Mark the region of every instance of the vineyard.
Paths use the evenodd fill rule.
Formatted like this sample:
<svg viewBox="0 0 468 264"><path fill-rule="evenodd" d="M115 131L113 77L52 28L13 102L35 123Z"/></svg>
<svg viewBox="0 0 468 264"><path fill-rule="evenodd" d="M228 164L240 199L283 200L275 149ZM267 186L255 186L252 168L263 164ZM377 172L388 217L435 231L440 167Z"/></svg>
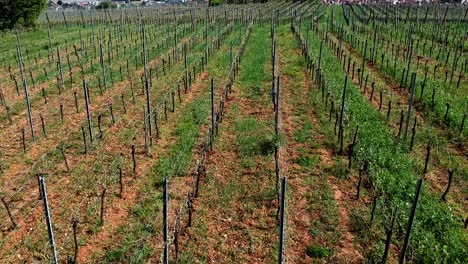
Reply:
<svg viewBox="0 0 468 264"><path fill-rule="evenodd" d="M468 5L327 4L317 0L290 2L286 1L209 6L201 5L161 5L133 8L48 11L42 14L35 29L0 32L0 176L0 263L461 263L468 261L468 132L466 128L468 107Z"/></svg>

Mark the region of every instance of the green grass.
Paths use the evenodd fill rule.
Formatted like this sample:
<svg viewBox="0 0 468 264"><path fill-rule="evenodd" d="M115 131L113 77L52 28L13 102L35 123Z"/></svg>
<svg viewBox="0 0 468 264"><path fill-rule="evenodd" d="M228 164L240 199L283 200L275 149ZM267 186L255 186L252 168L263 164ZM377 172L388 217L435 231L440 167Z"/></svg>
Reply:
<svg viewBox="0 0 468 264"><path fill-rule="evenodd" d="M415 107L420 110L426 120L435 125L443 127L447 127L450 133L449 137L462 143L468 134L467 128L461 134L459 131L464 113L466 112L466 101L468 100L466 96L466 82L461 82L460 88L456 89L457 75L454 83L444 82L445 76L437 75L435 79L431 73L432 69L428 72L424 94L421 101L418 100L421 92L421 84L424 79L424 67L420 67L416 70L416 61L413 59L410 70L417 73L415 89ZM375 66L385 75L399 84L401 80L402 73L407 64L400 56L397 60L396 69L393 69L393 59L391 56L391 51L385 52L383 47L379 44L378 48L377 57ZM392 66L387 69L385 63L381 64L380 54L386 53L389 60L389 66ZM447 103L450 103L450 112L448 116L448 120L446 124L443 123ZM342 18L342 8L337 8L335 17ZM433 88L436 89L435 104L431 105ZM356 52L363 54L363 49L360 45L359 47L354 47ZM369 57L369 47L373 46L371 40L368 46L367 57ZM368 35L360 34L362 39L373 34ZM409 87L409 82L411 78L411 73L408 78L408 82L406 86ZM320 27L325 28L324 21ZM346 33L351 31L345 27ZM395 79L393 76L395 71Z"/></svg>
<svg viewBox="0 0 468 264"><path fill-rule="evenodd" d="M369 207L359 206L350 210L351 225L359 243L364 244L365 256L369 262L378 262L383 251L384 228L387 224L389 212L395 207L400 208L398 227L392 246L398 249L401 244L416 180L420 175L422 161L408 153L407 146L396 144L392 131L385 123L383 115L377 112L360 93L357 87L349 83L345 112L345 142L350 143L355 126L360 125L355 166L348 171L346 157L334 157L329 166L319 162L318 147L337 148L336 137L333 133L333 122L328 122L328 109L324 108L319 94L314 89L306 95L295 92L302 87L305 63L295 52L296 45L286 22L277 29L279 49L283 49L286 63L281 73L289 78L292 97L289 102L294 113L291 119L296 126L288 138L281 133L279 143L282 148L294 143L301 144L296 149L298 156L294 160L293 173L299 173L309 191L303 194L307 202L307 214L320 213L319 217L313 219L307 229L317 242L307 245L306 254L313 258L326 258L332 256L341 236L336 203L328 182L330 173L343 182L356 169L358 162L369 162L369 184L381 194L374 224L368 228ZM240 89L240 96L244 103L230 102L231 111L229 132L237 135L232 143L216 139L216 145L234 152L237 171L224 183L210 171L203 180L208 203L199 209L190 232L196 239L208 240L209 220L205 218L212 206L222 207L221 212L232 215L242 221L242 215L234 211L233 207L245 214L254 215L260 203L268 203L268 210L274 210L270 204L276 196L271 165L275 142L270 95L270 52L269 25L255 26L234 89ZM136 203L131 209L130 219L116 231L111 229L110 239L102 242L105 256L89 256L102 262L121 263L142 263L160 253L152 246L160 242L162 196L162 179L185 176L192 163L196 145L200 142L200 132L209 125L210 103L207 80L202 94L198 94L178 112L169 116L175 128L168 132L171 141L158 159L152 161L149 155L141 158L153 165L149 173L136 183L140 186ZM468 259L468 239L460 221L466 216L454 213L451 207L429 192L426 182L420 202L410 245L411 263L461 263L461 259ZM99 204L95 193L100 184L115 187L117 182L115 162L119 158L116 153L104 151L105 141L99 141L89 147L90 154L98 157L77 162L71 173L72 191L87 197L91 204L85 207L83 216L87 233L95 235L101 232L98 218ZM433 125L446 126L437 122L445 110L443 102L448 101L453 103L447 127L455 131L466 108L464 86L458 92L436 79L430 79L426 88L426 96L417 105ZM222 236L216 239L215 246L227 259L242 262L242 258L260 251L265 251L265 262L276 262L278 245L265 238L275 232L269 229L268 216L255 219L258 229L232 227L250 242L247 249L227 247L226 238ZM329 49L325 46L322 64L326 80L336 106L340 100L343 77L341 66ZM113 65L106 65L108 84L112 71L115 85L120 78L117 64L129 59L130 68L141 67L139 52L141 48L139 41L125 38L123 45L130 44L126 55L116 58ZM207 71L214 76L217 90L223 86L228 68L229 56L225 44L221 52L214 54ZM46 153L46 158L40 162L33 172L52 170L49 180L63 176L63 160L59 151L55 148ZM42 28L35 32L23 32L22 41L33 56L47 53L46 29ZM207 263L210 255L191 238L180 258L180 263ZM438 137L436 126L422 126L416 136L418 142L435 144L439 148L448 147L448 140ZM73 43L78 41L78 29L83 31L90 57L94 57L95 75L86 62L85 73L89 76L100 75L100 65L96 60L99 56L91 51L89 44L90 29L75 25L70 28ZM166 73L164 89L157 85L152 88L154 102L160 103L183 66L179 64ZM60 139L59 144L76 151L69 156L82 153L81 134L79 129L75 133ZM14 35L3 34L6 40L0 51L7 63L14 65ZM119 142L130 142L140 128L135 123L127 124L117 132ZM39 239L15 245L29 251L42 252L47 239L41 235ZM70 44L64 44L67 37L65 26L54 27L54 45L67 46L72 54ZM165 26L148 26L151 46L165 36ZM69 231L62 222L69 209L61 203L56 229L61 238ZM460 162L459 158L447 156L443 152L434 154L435 162L452 165ZM1 166L8 167L18 161L31 166L35 162L20 153ZM428 105L428 96L432 86L442 89L435 106ZM312 32L310 48L316 59L320 40ZM94 111L93 119L99 111L104 114L104 135L109 126L109 117L105 106ZM106 35L118 26L97 26L94 30L103 29L103 44L110 40ZM195 63L203 48L202 42L188 58L188 63ZM47 130L50 134L65 129L59 123L47 123ZM40 67L32 66L38 84L46 81ZM12 104L12 112L15 116L24 109L24 103L19 101ZM93 100L98 93L97 80L94 76L90 81ZM50 68L49 78L57 73L54 63L45 62L43 66ZM38 106L43 98L39 93L32 97L33 106ZM53 80L45 92L52 97L56 88ZM138 36L138 24L123 27ZM141 86L138 76L134 77L135 92L139 93ZM431 27L424 27L417 33L426 38ZM464 168L455 181L465 181L467 177ZM311 107L317 116L318 126L312 125ZM56 193L68 190L69 184L62 188L55 181ZM453 135L455 141L463 142L467 130L461 135ZM151 51L150 58L160 55L164 48ZM362 191L364 197L375 191L366 187ZM237 40L238 24L229 40ZM397 65L397 77L404 65L399 61ZM61 250L71 252L70 241ZM119 95L112 94L110 98L120 103ZM118 116L117 121L129 119L130 115ZM46 256L36 256L36 261L45 261ZM217 23L210 32L211 39L216 31ZM143 107L144 100L138 100L137 107ZM114 198L111 194L106 202L111 204ZM71 84L65 79L68 94ZM197 31L202 32L204 27L201 22ZM114 112L120 111L119 105L115 104ZM45 233L44 225L40 225L40 232ZM63 56L64 71L68 68ZM257 117L257 113L270 115ZM50 114L59 119L53 110ZM335 8L339 17L341 9Z"/></svg>
<svg viewBox="0 0 468 264"><path fill-rule="evenodd" d="M338 209L328 182L326 174L324 174L325 169L325 165L320 162L319 154L320 156L319 148L324 147L320 139L322 133L330 133L325 131L323 126L318 126L313 124L312 105L308 97L314 95L317 91L309 90L308 83L304 83L308 77L305 73L305 63L302 57L296 53L296 44L288 27L277 27L277 42L282 58L283 67L281 74L285 76L288 81L287 86L283 85L284 95L288 89L289 97L282 102L288 104L292 112L289 117L282 117L292 119L292 124L288 124L292 129L289 141L284 145L285 149L293 147L286 145L294 143L299 144L293 148L297 152L298 156L294 161L299 167L295 166L291 166L289 173L290 177L299 177L302 179L301 184L307 191L301 193L302 199L307 199L307 212L310 216L311 220L307 223L309 232L315 243L320 243L316 247L324 251L327 256L333 253L328 248L334 248L340 240L341 233L338 218ZM291 203L292 195L290 191L288 199ZM305 253L308 254L307 247Z"/></svg>
<svg viewBox="0 0 468 264"><path fill-rule="evenodd" d="M271 127L269 127L270 124L263 122L257 120L252 117L246 117L245 119L241 119L236 121L236 127L240 134L242 134L242 137L237 138L237 147L241 155L246 157L260 155L266 156L274 152L274 136L271 132Z"/></svg>
<svg viewBox="0 0 468 264"><path fill-rule="evenodd" d="M157 165L152 169L152 174L159 175L163 178L168 178L174 176L180 176L186 171L190 163L192 153L191 151L197 142L197 135L200 129L200 127L210 112L210 99L206 97L202 98L197 98L184 112L179 120L179 126L173 131L173 135L178 139L176 145L172 147L168 153L159 158Z"/></svg>
<svg viewBox="0 0 468 264"><path fill-rule="evenodd" d="M266 216L259 208L259 204L267 203L275 198L274 186L268 183L273 182L271 169L266 166L270 163L274 145L273 124L270 120L264 121L261 116L249 115L249 111L269 102L269 87L264 85L268 78L269 70L262 67L269 63L268 49L264 49L270 41L264 37L267 28L254 28L244 54L239 75L233 87L242 103L234 99L229 106L229 109L220 128L221 137L217 139L214 148L218 152L228 151L235 155L226 166L233 169L229 174L229 178L208 173L208 177L204 184L200 198L203 202L197 214L198 223L190 229L191 237L188 245L196 248L195 252L187 248L188 253L183 253L184 263L198 261L202 263L206 262L206 253L203 246L207 243L220 254L226 257L225 262L243 262L260 248L268 247L273 244L269 239L272 233L266 232L269 227L270 215ZM211 214L207 215L206 211L211 209L233 223L244 222L248 219L254 220L257 225L247 228L242 226L225 223L227 233L235 232L241 234L248 243L246 248L241 247L233 248L227 243L229 238L221 235L205 241L205 234L198 231L205 224L209 224L211 229L219 220L211 218ZM265 254L268 262L277 255L273 248L267 248ZM235 141L231 142L222 138L226 133L232 135ZM268 241L264 237L268 235Z"/></svg>
<svg viewBox="0 0 468 264"><path fill-rule="evenodd" d="M370 162L369 174L372 185L383 193L382 210L388 215L393 207L399 207L401 215L398 221L402 226L406 224L417 178L421 169L420 165L401 147L394 144L393 134L384 122L384 118L361 96L359 88L348 82L347 98L345 105L345 114L348 121L345 127L345 142L350 142L352 135L349 131L353 131L358 123L360 127L359 140L356 156L357 160ZM441 262L457 263L468 256L467 245L468 239L460 224L463 216L455 215L449 210L448 206L428 192L426 184L423 189L410 244L410 249L415 259L425 262ZM334 105L339 105L344 79L344 73L335 69L343 69L329 48L324 45L324 50L322 60L322 68L327 84L336 101ZM334 125L327 122L327 109L323 109L323 104L319 95L310 97L322 117L320 119L324 126ZM311 34L309 48L314 59L318 58L320 42L317 36ZM385 224L387 219L380 219L381 229ZM367 241L366 243L380 244L380 241ZM400 233L396 237L400 238L404 234Z"/></svg>
<svg viewBox="0 0 468 264"><path fill-rule="evenodd" d="M207 124L209 113L210 115L210 106L209 79L202 82L204 86L202 92L185 106L182 112L175 121L176 127L170 132L175 142L172 146L156 160L150 171L148 179L141 196L138 200L137 204L132 208L132 222L122 234L124 239L121 245L112 245L111 250L112 254L107 256L107 261L117 262L126 261L133 263L140 263L147 260L153 252L150 240L161 233L160 223L155 223L154 219L160 219L160 208L162 208L162 199L161 192L163 179L168 178L171 182L175 177L185 175L190 165L193 165L192 158L196 144L199 143L199 136L202 126ZM212 55L212 59L207 67L208 72L214 78L216 83L224 78L228 68L225 66L229 64L229 55L222 52ZM217 91L222 86L218 85ZM229 38L232 38L234 34L231 34ZM140 241L136 245L134 241ZM226 46L221 47L226 49Z"/></svg>
<svg viewBox="0 0 468 264"><path fill-rule="evenodd" d="M332 251L328 248L324 248L320 246L314 245L309 245L307 248L307 255L313 258L322 258L329 257L332 253Z"/></svg>

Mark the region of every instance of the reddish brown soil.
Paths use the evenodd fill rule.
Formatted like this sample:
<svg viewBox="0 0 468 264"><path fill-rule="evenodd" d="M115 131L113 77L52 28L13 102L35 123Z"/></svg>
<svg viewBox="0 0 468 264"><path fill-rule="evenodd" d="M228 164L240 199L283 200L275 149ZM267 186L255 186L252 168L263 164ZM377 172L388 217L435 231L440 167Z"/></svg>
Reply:
<svg viewBox="0 0 468 264"><path fill-rule="evenodd" d="M288 177L290 201L288 211L293 213L289 214L288 234L289 238L286 256L291 263L309 263L313 260L306 253L306 247L312 244L325 246L324 241L312 236L309 230L315 220L321 219L321 212L310 212L307 194L313 192L317 192L313 184L305 182L306 177L310 177L307 173L300 170L300 166L293 161L298 157L297 149L302 148L313 148L307 143L298 143L293 136L293 132L299 129L304 125L296 116L301 115L299 105L306 105L305 109L310 109L306 114L311 120L313 128L319 126L313 107L308 102L309 93L314 86L304 69L301 73L301 88L295 87L288 76L283 74L281 78L283 97L282 103L284 132L287 138L286 157L287 165L283 167L287 172ZM343 181L336 179L330 175L327 180L334 194L334 198L337 203L342 237L330 261L334 263L359 263L363 260L359 246L354 241L354 237L352 233L348 215L350 208L348 199L341 190L350 190ZM333 164L331 152L323 146L323 135L317 134L313 140L321 145L313 151L319 158L319 163L314 170L314 175L320 175L323 168L329 167ZM280 72L287 60L280 50L279 55L280 59L279 66ZM296 49L295 56L301 56L300 51Z"/></svg>
<svg viewBox="0 0 468 264"><path fill-rule="evenodd" d="M177 118L169 118L169 122L165 122L161 130L161 139L155 141L151 153L151 159L146 159L144 163L139 163L138 167L137 180L125 185L132 188L126 188L124 195L125 203L117 202L113 203L113 207L111 211L106 211L106 224L96 236L88 237L86 245L80 249L80 255L79 259L84 261L89 254L95 253L100 254L102 243L112 238L113 241L120 239L115 230L126 222L131 214L131 209L136 203L141 195L139 190L143 189L144 180L148 175L148 171L157 159L164 153L168 151L175 142L175 136L171 134L177 125ZM182 177L175 177L170 183L170 188L178 191L171 193L171 208L176 208L180 207L180 203L185 200L187 192L189 188L189 182L190 178ZM203 90L208 85L207 81L208 73L204 71L197 80L191 86L187 94L182 97L182 102L176 109L176 113L182 111L189 102L193 101L195 97L200 96ZM174 221L176 212L172 209L169 216L170 222ZM155 246L156 255L160 253L159 247ZM108 237L110 232L113 237Z"/></svg>
<svg viewBox="0 0 468 264"><path fill-rule="evenodd" d="M202 256L206 256L208 263L231 263L235 262L252 263L263 263L272 256L269 250L257 250L261 248L271 248L276 241L276 208L274 201L264 199L254 194L259 194L267 189L271 183L272 178L265 175L265 167L272 167L260 159L255 160L255 166L249 169L243 168L239 162L242 158L235 148L236 137L241 136L234 130L236 119L253 115L257 121L272 117L272 111L253 99L245 98L242 91L245 87L234 86L227 105L225 115L221 124L219 134L215 142L223 142L223 146L215 144L214 149L207 158L207 173L209 180L205 179L201 186L200 196L196 200L194 206L194 229L188 228L181 239L182 251L189 251L187 247L189 240L192 246L190 250L195 251L192 262L199 263ZM222 206L217 200L228 198L222 195L223 189L232 188L233 181L243 187L230 196L229 206ZM240 113L233 115L232 110L232 103L240 107ZM201 222L206 229L203 234L200 234L200 226ZM255 207L250 209L252 203L251 199L255 199ZM243 193L244 188L249 189L254 192Z"/></svg>

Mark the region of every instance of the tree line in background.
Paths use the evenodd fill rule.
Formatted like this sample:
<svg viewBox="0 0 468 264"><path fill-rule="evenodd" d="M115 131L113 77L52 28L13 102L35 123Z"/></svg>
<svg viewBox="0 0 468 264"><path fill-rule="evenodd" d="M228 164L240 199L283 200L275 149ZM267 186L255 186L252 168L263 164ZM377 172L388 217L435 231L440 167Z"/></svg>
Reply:
<svg viewBox="0 0 468 264"><path fill-rule="evenodd" d="M0 31L11 30L18 26L29 28L34 26L37 19L43 10L45 10L47 6L47 0L0 0ZM209 5L232 4L240 4L248 2L252 2L252 0L248 1L244 0L210 0ZM102 2L96 7L100 9L106 9L111 7L111 0ZM264 3L269 0L253 0L253 2L260 3ZM59 1L59 5L63 1Z"/></svg>
<svg viewBox="0 0 468 264"><path fill-rule="evenodd" d="M36 20L40 14L47 6L47 0L0 0L0 31L3 31L15 28L15 26L31 27L35 25Z"/></svg>

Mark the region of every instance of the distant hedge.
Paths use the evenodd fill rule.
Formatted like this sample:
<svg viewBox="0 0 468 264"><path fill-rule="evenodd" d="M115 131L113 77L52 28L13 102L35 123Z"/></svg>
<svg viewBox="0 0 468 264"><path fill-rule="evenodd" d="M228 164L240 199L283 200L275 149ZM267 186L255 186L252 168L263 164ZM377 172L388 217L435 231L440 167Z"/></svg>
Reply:
<svg viewBox="0 0 468 264"><path fill-rule="evenodd" d="M35 25L36 20L40 14L47 6L47 0L0 0L0 30L2 31L12 29L16 26L30 27Z"/></svg>

